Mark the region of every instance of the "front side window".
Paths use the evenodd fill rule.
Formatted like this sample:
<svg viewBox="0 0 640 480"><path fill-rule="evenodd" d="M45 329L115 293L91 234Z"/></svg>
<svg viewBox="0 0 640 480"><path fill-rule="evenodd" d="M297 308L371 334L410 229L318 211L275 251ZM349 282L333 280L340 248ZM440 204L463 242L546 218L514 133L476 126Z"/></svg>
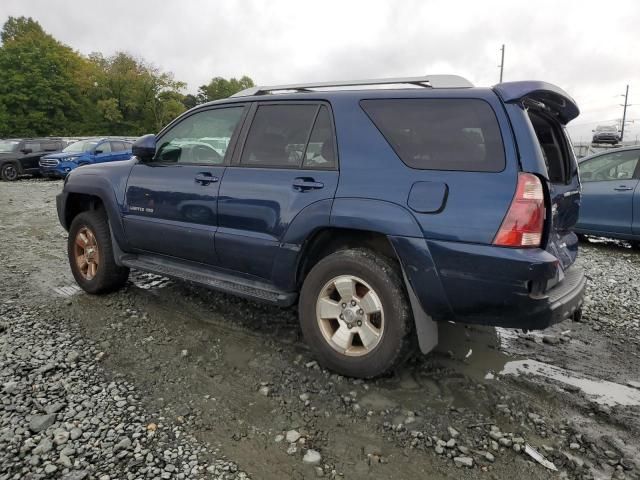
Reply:
<svg viewBox="0 0 640 480"><path fill-rule="evenodd" d="M240 163L247 166L294 168L299 168L302 163L303 157L307 143L319 106L315 104L278 104L276 105L261 105L257 109L246 140Z"/></svg>
<svg viewBox="0 0 640 480"><path fill-rule="evenodd" d="M224 159L232 137L243 115L244 106L232 107L201 111L186 118L169 130L159 141L154 161L164 163L209 164L219 165L224 163Z"/></svg>
<svg viewBox="0 0 640 480"><path fill-rule="evenodd" d="M418 169L493 172L502 171L505 167L505 155L501 136L496 116L489 104L479 99L381 99L361 101L361 106L403 162L409 167Z"/></svg>
<svg viewBox="0 0 640 480"><path fill-rule="evenodd" d="M71 144L64 148L62 152L69 153L75 153L88 152L93 150L96 146L98 142L94 140L92 141L86 140L78 141Z"/></svg>
<svg viewBox="0 0 640 480"><path fill-rule="evenodd" d="M110 142L106 141L107 142L100 143L96 148L96 154L102 154L111 153L111 147Z"/></svg>
<svg viewBox="0 0 640 480"><path fill-rule="evenodd" d="M620 180L628 180L633 178L640 156L640 150L631 150L612 153L607 154L584 161L579 165L581 180L585 182Z"/></svg>
<svg viewBox="0 0 640 480"><path fill-rule="evenodd" d="M0 141L0 153L8 153L16 151L18 147L19 143L19 141Z"/></svg>

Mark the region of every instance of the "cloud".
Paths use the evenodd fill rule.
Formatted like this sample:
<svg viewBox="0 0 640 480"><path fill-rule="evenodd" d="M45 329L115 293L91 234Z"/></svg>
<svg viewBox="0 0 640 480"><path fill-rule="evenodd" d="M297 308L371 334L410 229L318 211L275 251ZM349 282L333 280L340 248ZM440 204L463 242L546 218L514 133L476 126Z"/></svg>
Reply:
<svg viewBox="0 0 640 480"><path fill-rule="evenodd" d="M304 81L448 73L462 74L478 85L491 85L498 82L499 46L506 43L505 80L541 79L556 83L570 92L582 106L583 114L575 123L621 117L618 94L630 83L632 96L640 86L640 64L633 59L640 45L640 31L636 22L640 15L640 3L635 0L619 1L611 5L593 2L539 0L535 2L380 0L359 1L331 0L315 3L290 0L250 1L166 0L162 2L141 0L82 1L2 0L0 7L0 22L9 15L31 15L57 38L85 54L98 50L106 55L123 50L142 57L186 82L191 92L214 76L240 76L246 73L261 84L290 83ZM630 107L631 118L640 117L640 107Z"/></svg>

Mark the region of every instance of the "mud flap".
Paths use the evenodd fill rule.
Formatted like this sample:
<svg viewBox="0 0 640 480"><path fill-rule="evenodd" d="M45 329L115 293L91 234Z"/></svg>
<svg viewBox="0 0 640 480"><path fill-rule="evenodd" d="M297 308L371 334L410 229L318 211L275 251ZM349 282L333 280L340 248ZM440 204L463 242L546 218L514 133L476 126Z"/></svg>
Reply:
<svg viewBox="0 0 640 480"><path fill-rule="evenodd" d="M433 350L438 344L438 325L423 309L403 269L403 277L411 305L420 349L423 354L426 354Z"/></svg>

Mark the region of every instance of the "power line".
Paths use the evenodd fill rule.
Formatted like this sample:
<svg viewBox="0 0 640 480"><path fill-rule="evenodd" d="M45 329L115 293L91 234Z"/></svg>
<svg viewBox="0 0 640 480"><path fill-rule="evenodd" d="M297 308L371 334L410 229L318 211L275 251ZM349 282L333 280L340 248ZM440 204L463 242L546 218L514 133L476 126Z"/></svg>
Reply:
<svg viewBox="0 0 640 480"><path fill-rule="evenodd" d="M623 105L623 115L621 128L621 132L620 141L622 141L624 137L625 124L626 118L627 107L631 105L628 104L628 99L629 85L627 85L626 88L625 94L620 96L625 96L625 101Z"/></svg>
<svg viewBox="0 0 640 480"><path fill-rule="evenodd" d="M506 45L502 44L501 51L501 62L499 66L500 70L500 75L499 82L502 83L503 79L504 58L505 52L505 46Z"/></svg>

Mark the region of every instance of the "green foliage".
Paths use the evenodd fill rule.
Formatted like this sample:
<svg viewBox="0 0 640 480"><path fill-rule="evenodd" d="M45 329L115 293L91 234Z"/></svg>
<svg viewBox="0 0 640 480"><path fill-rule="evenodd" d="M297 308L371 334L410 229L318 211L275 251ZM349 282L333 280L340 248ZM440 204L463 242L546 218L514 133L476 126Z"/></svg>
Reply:
<svg viewBox="0 0 640 480"><path fill-rule="evenodd" d="M208 85L200 86L197 95L183 94L185 83L174 80L172 73L162 71L144 61L121 51L106 59L98 52L85 57L47 34L35 19L9 17L0 34L0 137L16 136L79 135L137 135L157 131L185 110L203 102L225 98L240 90L255 85L249 77L226 79L215 76Z"/></svg>
<svg viewBox="0 0 640 480"><path fill-rule="evenodd" d="M228 80L221 77L214 77L209 84L200 86L198 92L197 96L198 104L230 97L232 95L242 90L255 86L253 80L247 76L244 76L239 79L233 78Z"/></svg>
<svg viewBox="0 0 640 480"><path fill-rule="evenodd" d="M3 44L0 50L0 113L0 135L26 135L65 134L76 130L82 126L82 113L87 103L80 84L76 81L75 72L82 70L85 59L44 32L34 20L22 17L17 19L10 18L0 34Z"/></svg>

